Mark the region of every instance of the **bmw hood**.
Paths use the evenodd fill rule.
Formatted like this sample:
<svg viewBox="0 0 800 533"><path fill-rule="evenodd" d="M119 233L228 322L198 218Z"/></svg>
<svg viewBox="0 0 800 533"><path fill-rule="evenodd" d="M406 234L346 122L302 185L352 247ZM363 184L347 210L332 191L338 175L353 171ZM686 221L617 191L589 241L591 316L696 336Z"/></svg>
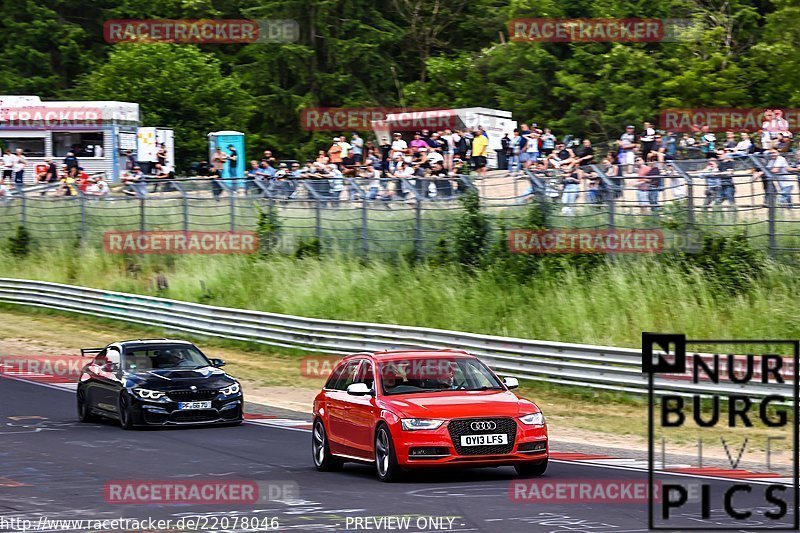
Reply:
<svg viewBox="0 0 800 533"><path fill-rule="evenodd" d="M128 372L126 375L128 386L164 391L185 389L195 385L199 389L217 389L226 387L234 383L236 380L220 369L209 366L196 369L162 369L142 370L134 372Z"/></svg>

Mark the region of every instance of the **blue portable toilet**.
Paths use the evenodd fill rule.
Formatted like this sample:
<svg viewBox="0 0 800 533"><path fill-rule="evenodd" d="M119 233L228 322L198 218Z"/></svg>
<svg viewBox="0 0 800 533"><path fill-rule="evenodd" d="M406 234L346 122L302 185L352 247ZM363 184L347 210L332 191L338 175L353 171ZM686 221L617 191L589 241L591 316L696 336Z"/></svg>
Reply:
<svg viewBox="0 0 800 533"><path fill-rule="evenodd" d="M222 172L222 178L232 180L227 182L234 189L244 187L245 179L245 134L237 131L220 131L209 133L209 163L212 163L214 153L218 147L226 154L230 155L235 151L237 158L235 167L230 166L230 162L226 162Z"/></svg>

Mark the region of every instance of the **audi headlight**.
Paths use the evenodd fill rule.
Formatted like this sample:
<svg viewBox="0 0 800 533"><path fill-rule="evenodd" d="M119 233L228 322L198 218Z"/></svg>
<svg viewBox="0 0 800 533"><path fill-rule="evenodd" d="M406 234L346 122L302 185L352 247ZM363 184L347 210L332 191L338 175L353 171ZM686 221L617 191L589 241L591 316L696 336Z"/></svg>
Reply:
<svg viewBox="0 0 800 533"><path fill-rule="evenodd" d="M520 421L525 425L542 426L545 424L543 413L539 412L530 414L520 417Z"/></svg>
<svg viewBox="0 0 800 533"><path fill-rule="evenodd" d="M444 420L434 419L402 419L402 426L403 430L434 430L439 428L444 422Z"/></svg>
<svg viewBox="0 0 800 533"><path fill-rule="evenodd" d="M157 400L163 398L166 394L163 392L139 388L137 389L133 389L134 394L140 398L148 400Z"/></svg>
<svg viewBox="0 0 800 533"><path fill-rule="evenodd" d="M239 383L234 383L234 384L224 388L220 390L220 394L227 396L238 394L240 392L241 388Z"/></svg>

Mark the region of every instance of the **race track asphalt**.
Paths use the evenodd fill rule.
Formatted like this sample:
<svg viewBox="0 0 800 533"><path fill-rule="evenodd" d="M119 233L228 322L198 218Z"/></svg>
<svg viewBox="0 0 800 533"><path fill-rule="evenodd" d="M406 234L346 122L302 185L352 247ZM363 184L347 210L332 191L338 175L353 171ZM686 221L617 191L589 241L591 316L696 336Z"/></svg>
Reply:
<svg viewBox="0 0 800 533"><path fill-rule="evenodd" d="M401 483L385 484L376 480L371 466L347 465L341 473L319 473L312 466L309 431L246 423L237 427L160 429L124 432L113 422L82 424L75 419L74 393L0 377L0 531L21 531L20 524L8 522L12 518L30 520L30 524L55 526L41 520L166 519L204 517L194 529L208 531L252 531L264 528L242 527L242 518L276 519L281 531L409 531L566 532L621 533L647 531L647 507L645 503L548 501L535 503L514 501L509 488L518 479L512 468L430 471L415 473ZM293 493L253 504L116 504L105 501L105 484L116 481L145 481L200 481L246 480L292 488ZM648 476L644 471L554 461L542 481L645 482ZM771 522L756 516L745 524L722 517L720 501L712 503L714 523L697 521L691 512L683 513L684 526L671 525L675 531L689 527L727 525L741 531ZM715 495L731 485L732 481L674 477L687 483L709 483ZM408 527L386 522L376 529L378 517L409 517ZM737 505L756 507L757 503L747 494L736 497ZM71 528L65 523L58 529L87 531L89 525Z"/></svg>

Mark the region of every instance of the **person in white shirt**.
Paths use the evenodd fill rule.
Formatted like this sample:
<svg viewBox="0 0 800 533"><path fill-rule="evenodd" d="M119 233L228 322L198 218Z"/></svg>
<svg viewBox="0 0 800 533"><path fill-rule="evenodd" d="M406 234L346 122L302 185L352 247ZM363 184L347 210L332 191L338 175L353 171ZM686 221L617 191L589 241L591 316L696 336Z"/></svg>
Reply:
<svg viewBox="0 0 800 533"><path fill-rule="evenodd" d="M752 142L749 137L749 133L740 133L740 140L734 149L735 153L745 154L749 153L752 147Z"/></svg>
<svg viewBox="0 0 800 533"><path fill-rule="evenodd" d="M393 133L393 141L391 146L392 158L399 154L404 157L408 148L406 141L402 139L402 135L399 133Z"/></svg>
<svg viewBox="0 0 800 533"><path fill-rule="evenodd" d="M9 148L6 148L4 153L2 157L2 181L8 180L10 182L12 178L14 161L15 157Z"/></svg>
<svg viewBox="0 0 800 533"><path fill-rule="evenodd" d="M348 151L352 149L352 145L346 141L346 139L344 135L343 135L339 137L339 141L337 144L342 148L342 152L343 156L347 154L349 152Z"/></svg>
<svg viewBox="0 0 800 533"><path fill-rule="evenodd" d="M23 150L18 148L15 153L13 165L14 183L15 187L21 195L24 183L24 171L27 166L27 159L24 154Z"/></svg>

